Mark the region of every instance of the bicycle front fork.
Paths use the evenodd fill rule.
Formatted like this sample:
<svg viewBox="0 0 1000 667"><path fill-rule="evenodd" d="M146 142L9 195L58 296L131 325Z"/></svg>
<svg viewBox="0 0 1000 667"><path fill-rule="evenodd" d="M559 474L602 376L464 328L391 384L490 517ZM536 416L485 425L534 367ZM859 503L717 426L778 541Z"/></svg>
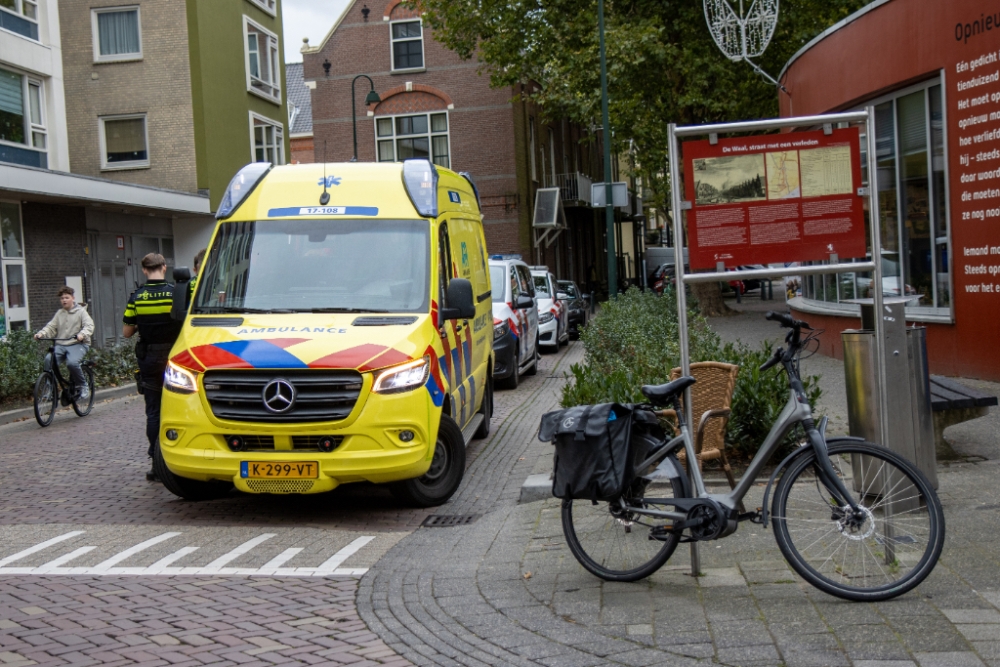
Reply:
<svg viewBox="0 0 1000 667"><path fill-rule="evenodd" d="M860 511L850 492L844 484L842 479L835 472L829 458L828 450L825 439L815 426L813 419L809 418L802 423L810 442L817 461L816 466L817 473L824 487L828 490L840 507L847 505L857 515Z"/></svg>

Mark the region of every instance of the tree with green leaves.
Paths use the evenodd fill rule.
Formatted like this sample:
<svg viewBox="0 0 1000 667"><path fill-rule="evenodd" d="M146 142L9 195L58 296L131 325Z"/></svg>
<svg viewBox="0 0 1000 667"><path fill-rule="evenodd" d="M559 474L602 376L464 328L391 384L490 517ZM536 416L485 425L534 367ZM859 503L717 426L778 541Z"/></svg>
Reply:
<svg viewBox="0 0 1000 667"><path fill-rule="evenodd" d="M778 114L778 90L742 62L733 63L718 50L706 26L702 2L695 0L605 0L605 13L612 151L634 150L636 173L653 194L652 205L666 211L669 198L667 123L695 124L774 117ZM467 59L477 58L494 87L501 88L532 80L541 86L533 92L525 93L550 119L565 118L587 127L600 126L601 108L596 0L416 0L434 31L434 38ZM798 49L825 29L866 4L868 0L784 0L771 44L757 64L774 77Z"/></svg>

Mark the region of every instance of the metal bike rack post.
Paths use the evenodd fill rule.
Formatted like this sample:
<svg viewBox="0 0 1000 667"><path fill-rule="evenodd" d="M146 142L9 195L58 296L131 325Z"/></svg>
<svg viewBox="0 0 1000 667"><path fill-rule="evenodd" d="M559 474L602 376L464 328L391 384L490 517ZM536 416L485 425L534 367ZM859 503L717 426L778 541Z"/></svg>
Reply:
<svg viewBox="0 0 1000 667"><path fill-rule="evenodd" d="M860 111L811 116L694 126L668 125L669 161L676 275L680 359L683 375L690 375L690 357L687 324L686 285L691 283L736 280L743 278L765 279L798 276L870 271L873 275L875 320L878 399L881 410L879 429L884 443L889 442L886 414L886 377L880 229L875 138L875 111L872 105ZM869 226L872 261L821 265L686 274L683 260L684 236L683 211L690 207L690 203L684 202L681 193L679 166L680 162L678 138L779 129L793 127L816 127L829 124L865 122L867 157L869 212ZM700 558L697 542L691 542L691 575L698 576L700 572ZM687 424L693 424L689 388L685 393L684 407ZM693 471L694 462L689 462L689 471ZM789 258L790 263L798 258Z"/></svg>

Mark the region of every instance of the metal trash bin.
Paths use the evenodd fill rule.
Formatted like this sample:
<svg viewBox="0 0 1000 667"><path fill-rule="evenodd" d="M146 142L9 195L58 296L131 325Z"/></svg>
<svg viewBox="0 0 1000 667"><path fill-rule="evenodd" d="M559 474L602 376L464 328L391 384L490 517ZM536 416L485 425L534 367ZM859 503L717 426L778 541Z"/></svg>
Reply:
<svg viewBox="0 0 1000 667"><path fill-rule="evenodd" d="M917 466L927 477L935 489L938 485L933 423L930 401L929 376L926 346L926 328L905 326L904 304L913 299L904 297L885 297L883 301L885 312L883 321L885 340L889 448ZM842 334L850 434L884 446L880 430L874 319L875 315L873 299L858 299L851 302L861 304L862 326L861 330L844 330ZM863 474L862 461L854 461L855 487L857 491Z"/></svg>

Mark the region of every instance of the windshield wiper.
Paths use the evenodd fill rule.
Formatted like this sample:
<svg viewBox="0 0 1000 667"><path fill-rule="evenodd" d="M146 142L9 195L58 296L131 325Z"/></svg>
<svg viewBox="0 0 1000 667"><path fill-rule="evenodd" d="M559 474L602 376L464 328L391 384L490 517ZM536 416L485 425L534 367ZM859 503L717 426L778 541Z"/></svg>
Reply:
<svg viewBox="0 0 1000 667"><path fill-rule="evenodd" d="M354 308L347 308L325 307L323 308L313 308L306 311L300 311L300 312L323 313L388 313L393 311L385 310Z"/></svg>

